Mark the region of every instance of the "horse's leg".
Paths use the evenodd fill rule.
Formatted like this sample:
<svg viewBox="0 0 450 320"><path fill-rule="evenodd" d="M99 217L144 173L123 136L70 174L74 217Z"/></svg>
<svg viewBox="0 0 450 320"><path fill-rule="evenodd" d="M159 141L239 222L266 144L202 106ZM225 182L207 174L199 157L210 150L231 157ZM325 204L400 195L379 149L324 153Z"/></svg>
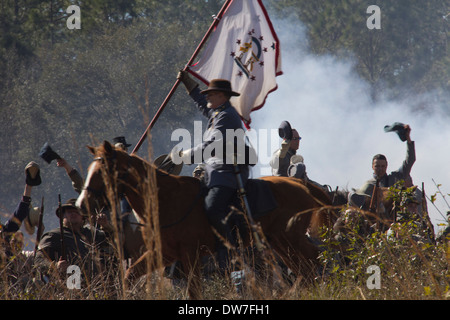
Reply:
<svg viewBox="0 0 450 320"><path fill-rule="evenodd" d="M285 254L286 263L288 266L296 276L302 276L303 279L309 280L314 277L314 273L318 265L317 263L318 251L314 245L310 243L306 236L299 236L295 244L289 243L284 245L288 247Z"/></svg>
<svg viewBox="0 0 450 320"><path fill-rule="evenodd" d="M143 254L146 253L145 246L141 231L136 229L134 232L129 223L125 223L124 228L124 241L123 246L127 256L129 256L125 258L131 258L131 269L127 272L130 277L137 279L147 273L147 263L145 258L144 260Z"/></svg>
<svg viewBox="0 0 450 320"><path fill-rule="evenodd" d="M303 278L310 279L318 265L317 257L319 252L317 247L309 241L306 235L299 232L299 223L305 223L298 220L288 229L290 230L272 238L273 242L272 244L274 248L278 253L283 261L292 271L297 276L301 275Z"/></svg>
<svg viewBox="0 0 450 320"><path fill-rule="evenodd" d="M190 254L188 251L181 260L182 265L187 277L187 283L189 298L194 300L198 300L202 298L201 273L201 263L196 250L190 250Z"/></svg>

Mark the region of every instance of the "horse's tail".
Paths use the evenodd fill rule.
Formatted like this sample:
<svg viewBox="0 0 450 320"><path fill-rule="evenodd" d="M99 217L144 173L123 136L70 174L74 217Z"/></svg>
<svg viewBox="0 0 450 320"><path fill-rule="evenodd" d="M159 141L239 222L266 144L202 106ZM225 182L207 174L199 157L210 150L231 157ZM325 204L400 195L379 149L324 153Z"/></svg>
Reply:
<svg viewBox="0 0 450 320"><path fill-rule="evenodd" d="M290 218L287 224L286 231L290 230L300 222L305 217L310 213L308 221L305 228L302 228L305 233L309 227L311 233L318 233L322 227L326 226L327 227L331 227L330 211L336 208L333 206L323 206L321 207L317 207L308 209L300 212L296 214Z"/></svg>
<svg viewBox="0 0 450 320"><path fill-rule="evenodd" d="M286 227L286 232L291 232L294 228L296 232L300 232L302 234L306 233L307 229L310 224L312 213L318 209L316 206L315 208L313 208L307 209L297 213L288 220ZM301 223L301 225L298 224Z"/></svg>

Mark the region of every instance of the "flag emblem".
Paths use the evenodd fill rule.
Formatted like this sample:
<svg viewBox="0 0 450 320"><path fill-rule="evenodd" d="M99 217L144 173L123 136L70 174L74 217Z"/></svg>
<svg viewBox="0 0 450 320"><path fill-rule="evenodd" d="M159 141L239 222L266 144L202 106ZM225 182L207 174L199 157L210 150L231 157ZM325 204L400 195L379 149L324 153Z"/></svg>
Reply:
<svg viewBox="0 0 450 320"><path fill-rule="evenodd" d="M240 93L240 97L232 97L231 102L248 128L251 121L250 113L262 107L269 93L277 89L275 77L282 74L281 67L280 44L271 22L261 0L232 0L219 19L220 19L197 63L189 67L189 72L208 85L212 79L224 79L229 80L234 91Z"/></svg>

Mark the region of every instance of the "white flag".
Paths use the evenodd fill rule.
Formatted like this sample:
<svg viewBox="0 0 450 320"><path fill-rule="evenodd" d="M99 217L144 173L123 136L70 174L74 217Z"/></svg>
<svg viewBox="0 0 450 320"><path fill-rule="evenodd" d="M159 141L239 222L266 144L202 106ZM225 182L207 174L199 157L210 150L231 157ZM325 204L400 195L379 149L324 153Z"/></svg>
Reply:
<svg viewBox="0 0 450 320"><path fill-rule="evenodd" d="M231 102L240 115L247 127L251 123L250 113L262 107L268 94L277 89L276 76L282 74L281 67L280 44L271 22L261 0L232 0L221 17L217 17L219 22L209 39L207 44L198 62L189 68L191 73L208 85L210 80L219 78L229 80L233 91L240 93L240 97L232 97Z"/></svg>

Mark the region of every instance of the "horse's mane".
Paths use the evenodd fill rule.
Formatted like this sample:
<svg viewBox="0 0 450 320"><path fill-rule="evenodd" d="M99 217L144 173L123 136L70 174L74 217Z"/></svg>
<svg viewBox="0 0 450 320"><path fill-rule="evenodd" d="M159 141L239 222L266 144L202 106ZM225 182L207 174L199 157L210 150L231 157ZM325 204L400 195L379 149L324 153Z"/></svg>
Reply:
<svg viewBox="0 0 450 320"><path fill-rule="evenodd" d="M164 170L159 168L149 161L134 153L128 154L128 152L111 144L107 141L103 141L105 142L98 147L94 149L93 154L98 157L102 157L106 158L117 157L118 154L124 157L130 157L135 160L143 166L143 168L147 169L151 168L156 171L157 174L164 175L169 175L169 173ZM172 177L176 178L181 176L171 175ZM92 147L87 147L90 148Z"/></svg>

